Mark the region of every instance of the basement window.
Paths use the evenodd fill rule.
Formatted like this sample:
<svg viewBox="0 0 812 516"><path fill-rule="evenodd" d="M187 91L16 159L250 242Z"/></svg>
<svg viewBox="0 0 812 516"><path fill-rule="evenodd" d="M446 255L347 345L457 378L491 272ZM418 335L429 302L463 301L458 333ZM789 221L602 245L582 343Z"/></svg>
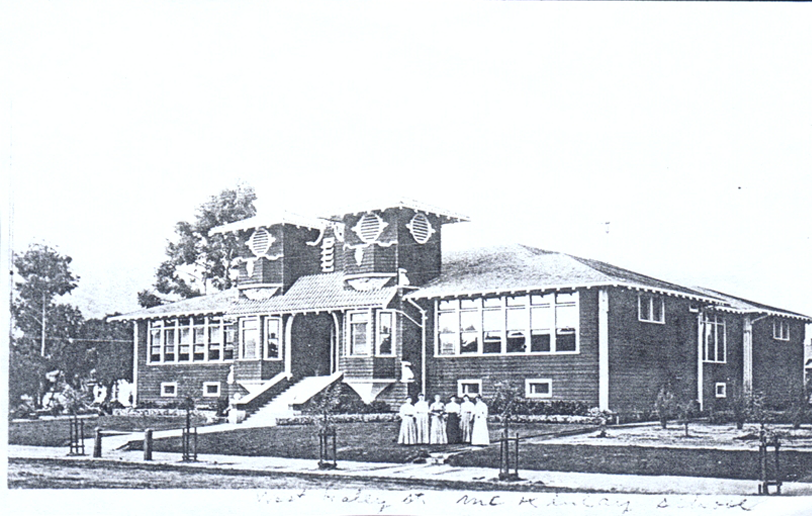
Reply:
<svg viewBox="0 0 812 516"><path fill-rule="evenodd" d="M177 397L177 382L162 382L160 386L161 392L161 397Z"/></svg>
<svg viewBox="0 0 812 516"><path fill-rule="evenodd" d="M458 396L461 397L466 395L470 398L474 398L476 396L481 395L482 391L482 379L462 379L458 381Z"/></svg>
<svg viewBox="0 0 812 516"><path fill-rule="evenodd" d="M203 397L220 397L220 382L203 382Z"/></svg>
<svg viewBox="0 0 812 516"><path fill-rule="evenodd" d="M526 379L525 382L526 389L525 396L528 398L548 398L552 397L552 381L549 379Z"/></svg>
<svg viewBox="0 0 812 516"><path fill-rule="evenodd" d="M724 382L717 382L719 383L715 383L715 397L718 398L726 398L726 383Z"/></svg>

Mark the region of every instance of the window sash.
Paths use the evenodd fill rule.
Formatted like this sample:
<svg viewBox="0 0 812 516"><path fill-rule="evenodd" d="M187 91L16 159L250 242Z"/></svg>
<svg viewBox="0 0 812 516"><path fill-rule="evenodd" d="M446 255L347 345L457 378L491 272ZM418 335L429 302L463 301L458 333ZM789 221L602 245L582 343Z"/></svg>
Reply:
<svg viewBox="0 0 812 516"><path fill-rule="evenodd" d="M270 317L266 320L266 324L264 354L265 358L271 360L277 360L281 358L281 319L276 317Z"/></svg>
<svg viewBox="0 0 812 516"><path fill-rule="evenodd" d="M377 333L376 342L377 355L382 356L391 356L395 354L394 345L394 325L395 317L393 312L389 311L379 311L377 316L376 333Z"/></svg>
<svg viewBox="0 0 812 516"><path fill-rule="evenodd" d="M350 347L349 352L351 356L366 356L370 354L369 337L369 321L370 317L368 312L356 312L349 315L349 337Z"/></svg>
<svg viewBox="0 0 812 516"><path fill-rule="evenodd" d="M579 353L578 338L580 317L578 291L570 293L550 293L543 295L518 296L444 300L436 302L436 356L468 356L473 355ZM476 310L469 307L481 307Z"/></svg>
<svg viewBox="0 0 812 516"><path fill-rule="evenodd" d="M665 317L664 296L654 294L642 293L638 293L638 318L640 321L647 322L665 324Z"/></svg>

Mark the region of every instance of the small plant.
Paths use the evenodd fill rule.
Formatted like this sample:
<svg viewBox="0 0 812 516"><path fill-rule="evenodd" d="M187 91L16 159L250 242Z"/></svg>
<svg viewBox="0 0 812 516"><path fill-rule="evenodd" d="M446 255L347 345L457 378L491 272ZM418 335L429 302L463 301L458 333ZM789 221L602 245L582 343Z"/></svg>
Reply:
<svg viewBox="0 0 812 516"><path fill-rule="evenodd" d="M734 395L731 401L730 406L733 418L734 421L738 430L742 430L745 423L750 415L749 404L748 398L739 390L737 390Z"/></svg>
<svg viewBox="0 0 812 516"><path fill-rule="evenodd" d="M656 411L662 428L666 430L669 419L673 419L678 407L677 399L666 384L660 390L655 401L655 411Z"/></svg>
<svg viewBox="0 0 812 516"><path fill-rule="evenodd" d="M807 422L810 416L808 404L808 398L805 392L805 389L793 385L790 389L790 404L789 415L790 421L794 429L800 429L801 425Z"/></svg>
<svg viewBox="0 0 812 516"><path fill-rule="evenodd" d="M684 400L680 402L679 401L678 406L679 418L680 422L684 427L685 437L690 437L689 430L689 425L691 420L693 416L696 411L696 402L693 400Z"/></svg>

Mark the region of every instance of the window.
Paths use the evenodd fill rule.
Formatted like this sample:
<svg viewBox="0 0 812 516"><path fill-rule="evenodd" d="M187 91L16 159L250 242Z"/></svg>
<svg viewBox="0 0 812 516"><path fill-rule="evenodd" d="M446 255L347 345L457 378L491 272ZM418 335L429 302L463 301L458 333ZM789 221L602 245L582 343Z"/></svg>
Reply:
<svg viewBox="0 0 812 516"><path fill-rule="evenodd" d="M220 397L220 382L203 382L203 397Z"/></svg>
<svg viewBox="0 0 812 516"><path fill-rule="evenodd" d="M274 317L269 317L266 321L265 344L265 358L271 360L277 360L281 358L281 319Z"/></svg>
<svg viewBox="0 0 812 516"><path fill-rule="evenodd" d="M178 361L189 361L191 356L192 333L192 329L189 325L189 319L184 318L180 322L184 325L179 328L179 332Z"/></svg>
<svg viewBox="0 0 812 516"><path fill-rule="evenodd" d="M224 341L223 356L224 360L232 360L234 357L235 345L237 338L237 331L236 324L224 324Z"/></svg>
<svg viewBox="0 0 812 516"><path fill-rule="evenodd" d="M475 396L482 394L482 379L464 379L462 380L458 380L458 396L461 397L467 395L472 398Z"/></svg>
<svg viewBox="0 0 812 516"><path fill-rule="evenodd" d="M665 323L664 314L664 297L647 293L638 293L638 315L640 321L664 324Z"/></svg>
<svg viewBox="0 0 812 516"><path fill-rule="evenodd" d="M549 379L525 379L525 396L528 398L548 398L552 397L552 381Z"/></svg>
<svg viewBox="0 0 812 516"><path fill-rule="evenodd" d="M726 398L726 383L722 382L717 382L719 383L715 383L715 397L718 398Z"/></svg>
<svg viewBox="0 0 812 516"><path fill-rule="evenodd" d="M165 321L164 326L163 335L164 353L163 362L174 362L176 357L175 353L176 339L175 341L176 331L174 326L176 322ZM172 328L167 328L168 324L172 324Z"/></svg>
<svg viewBox="0 0 812 516"><path fill-rule="evenodd" d="M388 356L394 354L393 343L393 322L394 318L392 312L384 311L378 312L377 329L377 337L376 341L377 347L377 355Z"/></svg>
<svg viewBox="0 0 812 516"><path fill-rule="evenodd" d="M152 321L149 333L149 362L160 362L161 358L161 337L162 331L161 327L162 321Z"/></svg>
<svg viewBox="0 0 812 516"><path fill-rule="evenodd" d="M220 360L221 356L223 332L222 329L222 322L219 318L210 320L208 329L209 333L209 341L208 360L213 361Z"/></svg>
<svg viewBox="0 0 812 516"><path fill-rule="evenodd" d="M773 338L779 340L790 341L790 333L789 322L784 320L774 320L773 323Z"/></svg>
<svg viewBox="0 0 812 516"><path fill-rule="evenodd" d="M194 361L204 361L206 358L206 347L207 343L206 336L206 319L203 317L195 317L193 320L193 330L192 334L193 346L193 355L192 357Z"/></svg>
<svg viewBox="0 0 812 516"><path fill-rule="evenodd" d="M161 394L162 397L177 397L177 382L163 382L160 384Z"/></svg>
<svg viewBox="0 0 812 516"><path fill-rule="evenodd" d="M726 326L724 318L715 315L706 315L704 319L704 333L703 360L707 362L722 363L726 362Z"/></svg>
<svg viewBox="0 0 812 516"><path fill-rule="evenodd" d="M233 359L234 340L236 333L232 325L225 325L221 317L194 316L174 319L151 321L148 331L148 354L147 358L150 363L205 362L227 360Z"/></svg>
<svg viewBox="0 0 812 516"><path fill-rule="evenodd" d="M259 322L257 317L242 319L241 324L240 353L240 358L249 360L258 358L257 353L257 345L259 341Z"/></svg>
<svg viewBox="0 0 812 516"><path fill-rule="evenodd" d="M368 344L369 316L369 312L350 313L350 355L368 355L370 350Z"/></svg>
<svg viewBox="0 0 812 516"><path fill-rule="evenodd" d="M561 292L542 295L475 298L439 301L437 305L437 356L457 356L491 354L578 353L579 302L577 292Z"/></svg>

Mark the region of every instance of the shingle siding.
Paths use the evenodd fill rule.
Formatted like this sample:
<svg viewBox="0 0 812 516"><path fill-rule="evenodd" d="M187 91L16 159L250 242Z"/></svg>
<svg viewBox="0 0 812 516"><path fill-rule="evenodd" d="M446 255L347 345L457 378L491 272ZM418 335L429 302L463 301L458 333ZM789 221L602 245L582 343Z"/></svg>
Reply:
<svg viewBox="0 0 812 516"><path fill-rule="evenodd" d="M660 324L640 321L638 311L638 292L620 288L612 288L609 293L609 406L611 410L624 412L651 410L661 387L668 382L676 392L689 396L696 391L697 315L689 311L691 301L669 296L665 297L665 324Z"/></svg>

